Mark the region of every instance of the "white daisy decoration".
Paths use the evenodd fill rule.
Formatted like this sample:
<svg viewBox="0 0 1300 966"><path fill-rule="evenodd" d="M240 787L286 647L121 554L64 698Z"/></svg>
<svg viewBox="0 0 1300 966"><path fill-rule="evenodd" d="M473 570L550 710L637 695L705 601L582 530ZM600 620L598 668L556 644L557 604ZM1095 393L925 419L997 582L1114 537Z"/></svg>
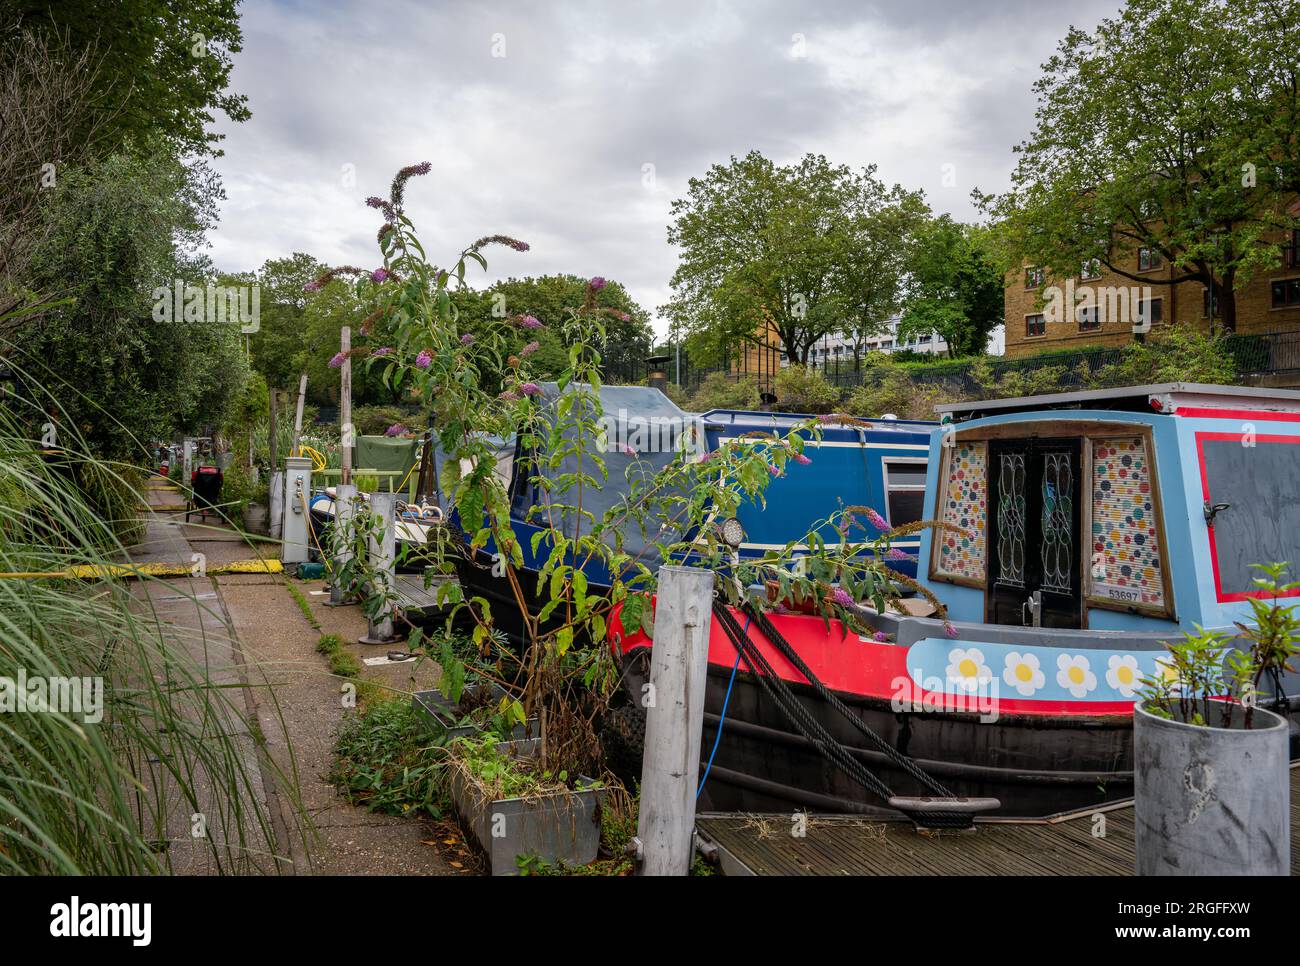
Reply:
<svg viewBox="0 0 1300 966"><path fill-rule="evenodd" d="M1108 669L1105 676L1107 684L1126 698L1130 698L1134 696L1141 683L1137 659L1133 654L1111 655L1108 660Z"/></svg>
<svg viewBox="0 0 1300 966"><path fill-rule="evenodd" d="M1031 653L1022 654L1012 651L1006 655L1004 669L1002 673L1003 682L1012 687L1023 697L1030 697L1045 684L1045 678L1038 656Z"/></svg>
<svg viewBox="0 0 1300 966"><path fill-rule="evenodd" d="M973 647L968 649L956 648L951 650L948 657L949 663L946 669L947 679L957 687L967 691L974 692L993 678L992 671L986 666L984 656L978 648Z"/></svg>
<svg viewBox="0 0 1300 966"><path fill-rule="evenodd" d="M1083 699L1098 686L1095 674L1091 670L1087 656L1062 654L1057 658L1058 670L1056 677L1057 684L1069 691L1073 697Z"/></svg>

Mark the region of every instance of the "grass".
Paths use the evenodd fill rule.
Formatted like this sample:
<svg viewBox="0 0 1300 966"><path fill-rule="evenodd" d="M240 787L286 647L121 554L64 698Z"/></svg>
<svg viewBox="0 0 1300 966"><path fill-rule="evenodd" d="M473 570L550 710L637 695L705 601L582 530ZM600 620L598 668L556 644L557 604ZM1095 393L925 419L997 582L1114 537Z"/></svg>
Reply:
<svg viewBox="0 0 1300 966"><path fill-rule="evenodd" d="M279 842L262 798L264 770L293 809L294 830L308 842L308 826L291 772L286 775L267 754L239 683L216 688L192 655L212 642L185 639L205 632L172 627L148 610L119 578L0 580L0 679L66 679L98 688L103 718L64 708L0 714L0 874L140 875L169 872L172 852L204 855L209 871L222 872L279 871L286 843ZM0 572L61 572L76 564L112 564L124 554L122 537L139 533L138 521L123 519L105 507L144 502L131 485L137 471L88 456L64 425L58 451L42 454L31 428L59 407L56 397L27 400L12 396L0 402ZM190 815L203 813L209 835L191 838ZM265 700L274 713L274 691Z"/></svg>
<svg viewBox="0 0 1300 966"><path fill-rule="evenodd" d="M312 628L319 631L321 629L321 625L312 610L309 602L293 582L286 580L285 585L305 618Z"/></svg>

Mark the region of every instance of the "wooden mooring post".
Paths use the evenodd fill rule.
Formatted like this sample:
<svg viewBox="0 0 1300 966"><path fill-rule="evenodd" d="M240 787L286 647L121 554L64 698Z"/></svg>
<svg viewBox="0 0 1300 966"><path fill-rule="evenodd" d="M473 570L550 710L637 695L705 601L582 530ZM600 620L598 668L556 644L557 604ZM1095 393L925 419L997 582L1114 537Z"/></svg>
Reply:
<svg viewBox="0 0 1300 966"><path fill-rule="evenodd" d="M687 875L690 869L694 853L696 795L698 783L714 575L710 570L666 565L660 569L651 661L650 689L645 697L647 711L637 846L641 875Z"/></svg>

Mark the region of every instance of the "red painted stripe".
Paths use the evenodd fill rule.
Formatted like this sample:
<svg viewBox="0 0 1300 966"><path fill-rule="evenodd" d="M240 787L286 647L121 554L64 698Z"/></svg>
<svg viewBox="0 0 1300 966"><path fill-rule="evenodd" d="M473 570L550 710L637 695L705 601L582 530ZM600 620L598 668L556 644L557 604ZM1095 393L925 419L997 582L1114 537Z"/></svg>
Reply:
<svg viewBox="0 0 1300 966"><path fill-rule="evenodd" d="M1300 422L1300 413L1289 413L1272 411L1201 408L1189 407L1177 409L1175 415L1186 417L1238 419L1248 420Z"/></svg>
<svg viewBox="0 0 1300 966"><path fill-rule="evenodd" d="M844 633L841 622L831 620L829 633L819 617L769 614L769 619L797 651L814 675L834 692L888 701L897 696L910 707L921 704L928 710L974 711L974 705L962 697L926 691L913 681L906 666L907 647L861 640L856 632ZM999 714L1057 717L1065 716L1132 716L1132 702L1040 701L999 697L996 707ZM727 674L736 662L736 650L715 617L711 623L708 664ZM780 678L794 684L806 684L806 680L754 626L749 626L749 635ZM618 656L653 643L640 630L614 643L614 635L622 633L620 605L609 622L611 647ZM745 627L745 615L732 608L737 620Z"/></svg>

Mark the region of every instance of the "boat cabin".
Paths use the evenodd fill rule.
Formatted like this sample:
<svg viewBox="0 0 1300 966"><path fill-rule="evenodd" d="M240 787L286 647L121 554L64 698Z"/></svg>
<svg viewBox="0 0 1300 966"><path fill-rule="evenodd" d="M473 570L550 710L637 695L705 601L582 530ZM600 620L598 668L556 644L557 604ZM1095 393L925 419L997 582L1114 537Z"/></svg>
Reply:
<svg viewBox="0 0 1300 966"><path fill-rule="evenodd" d="M747 537L740 547L742 555L761 556L764 552L783 549L794 534L803 535L816 528L833 547L840 537L825 521L844 506L859 505L873 507L895 527L923 519L931 434L939 427L933 422L878 419L859 425L825 424L820 441L809 439L806 448L810 464L788 463L784 475L771 481L765 491L766 507L747 503L737 515ZM810 418L806 415L714 409L701 415L710 451L756 430L782 436ZM915 576L921 538L914 536L894 541L892 546L908 554L910 559L890 562L890 566L909 576Z"/></svg>
<svg viewBox="0 0 1300 966"><path fill-rule="evenodd" d="M1226 628L1250 614L1246 600L1255 594L1253 564L1289 561L1300 571L1300 391L1176 383L938 406L942 424L930 442L926 495L927 515L965 531L926 531L920 542L920 580L944 602L953 621L1032 627L1175 634L1194 627Z"/></svg>

